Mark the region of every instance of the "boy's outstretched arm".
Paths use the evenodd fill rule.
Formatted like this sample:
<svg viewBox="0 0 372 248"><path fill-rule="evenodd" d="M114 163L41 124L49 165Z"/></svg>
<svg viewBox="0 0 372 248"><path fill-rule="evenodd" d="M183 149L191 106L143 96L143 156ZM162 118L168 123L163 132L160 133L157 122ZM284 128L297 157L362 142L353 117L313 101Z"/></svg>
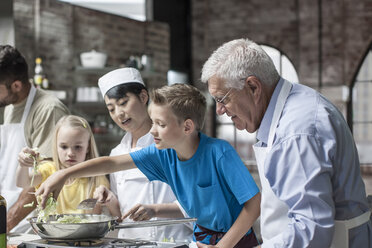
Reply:
<svg viewBox="0 0 372 248"><path fill-rule="evenodd" d="M47 180L42 183L40 187L36 192L36 196L41 196L41 202L42 208L44 208L48 197L50 193L53 193L53 197L57 198L65 182L69 178L88 177L109 174L117 171L131 169L136 167L129 153L124 155L107 157L102 157L89 160L83 162L65 169L58 171L47 178Z"/></svg>
<svg viewBox="0 0 372 248"><path fill-rule="evenodd" d="M260 209L261 195L262 194L258 193L245 203L238 217L227 233L223 237L217 244L216 246L220 248L234 247L253 225L255 221L260 215ZM199 243L198 242L198 247L214 247L212 246L205 246Z"/></svg>

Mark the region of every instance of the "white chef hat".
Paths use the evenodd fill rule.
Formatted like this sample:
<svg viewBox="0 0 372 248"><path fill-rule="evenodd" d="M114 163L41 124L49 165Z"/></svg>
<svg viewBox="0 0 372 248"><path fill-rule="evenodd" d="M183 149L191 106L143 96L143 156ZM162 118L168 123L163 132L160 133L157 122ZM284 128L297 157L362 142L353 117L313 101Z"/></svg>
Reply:
<svg viewBox="0 0 372 248"><path fill-rule="evenodd" d="M103 98L107 92L108 91L112 88L119 85L129 83L137 83L141 84L145 86L140 73L137 69L127 67L129 68L122 68L111 71L101 77L98 81L98 85L102 94Z"/></svg>

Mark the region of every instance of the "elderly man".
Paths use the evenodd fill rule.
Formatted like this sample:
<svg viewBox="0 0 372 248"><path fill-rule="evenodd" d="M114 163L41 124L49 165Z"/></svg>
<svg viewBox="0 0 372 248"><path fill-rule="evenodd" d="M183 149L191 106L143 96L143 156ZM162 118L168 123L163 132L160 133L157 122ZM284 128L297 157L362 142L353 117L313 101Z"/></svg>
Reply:
<svg viewBox="0 0 372 248"><path fill-rule="evenodd" d="M216 111L218 115L227 114L239 130L246 130L251 133L257 131L257 142L254 147L262 188L261 217L262 247L372 247L372 229L364 184L361 177L357 150L351 133L342 115L334 105L313 89L299 84L293 84L280 77L272 61L259 45L247 39L239 39L225 43L212 54L203 67L201 80L208 84L208 89L216 102Z"/></svg>

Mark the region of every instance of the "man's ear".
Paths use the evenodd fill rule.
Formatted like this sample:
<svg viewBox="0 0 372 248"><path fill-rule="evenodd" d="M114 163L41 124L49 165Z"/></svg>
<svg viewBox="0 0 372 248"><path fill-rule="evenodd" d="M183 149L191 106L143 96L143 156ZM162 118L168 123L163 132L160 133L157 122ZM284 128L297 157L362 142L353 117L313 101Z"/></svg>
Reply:
<svg viewBox="0 0 372 248"><path fill-rule="evenodd" d="M14 81L13 84L12 82L10 86L11 86L10 88L13 93L17 93L22 91L23 89L23 85L21 81L18 80Z"/></svg>
<svg viewBox="0 0 372 248"><path fill-rule="evenodd" d="M258 78L254 76L250 76L246 78L245 85L246 89L252 97L253 100L256 104L259 101L262 93L262 84Z"/></svg>
<svg viewBox="0 0 372 248"><path fill-rule="evenodd" d="M195 130L195 126L194 122L190 119L186 119L184 122L184 131L186 134L190 134Z"/></svg>

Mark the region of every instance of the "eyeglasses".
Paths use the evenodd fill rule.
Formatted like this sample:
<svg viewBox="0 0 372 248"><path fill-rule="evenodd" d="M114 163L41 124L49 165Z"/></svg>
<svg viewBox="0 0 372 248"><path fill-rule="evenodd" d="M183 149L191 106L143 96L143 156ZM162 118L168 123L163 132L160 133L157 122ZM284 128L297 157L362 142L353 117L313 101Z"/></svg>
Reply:
<svg viewBox="0 0 372 248"><path fill-rule="evenodd" d="M228 92L221 98L214 98L214 99L216 102L221 104L225 106L226 103L224 102L226 99L228 95L231 91L233 88L230 88Z"/></svg>

